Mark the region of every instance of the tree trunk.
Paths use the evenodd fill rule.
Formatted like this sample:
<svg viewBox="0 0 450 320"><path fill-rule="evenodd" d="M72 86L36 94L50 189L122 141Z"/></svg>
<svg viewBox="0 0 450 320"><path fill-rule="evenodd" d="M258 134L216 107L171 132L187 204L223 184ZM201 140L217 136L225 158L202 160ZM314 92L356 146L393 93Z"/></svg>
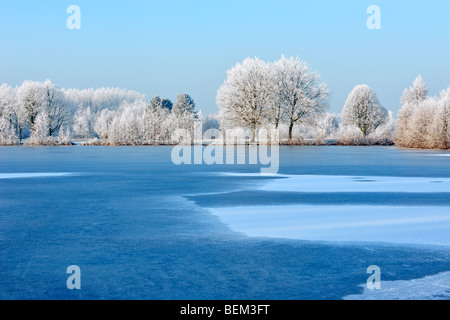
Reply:
<svg viewBox="0 0 450 320"><path fill-rule="evenodd" d="M289 126L289 138L288 142L291 143L292 139L293 130L294 122L291 121L291 122Z"/></svg>
<svg viewBox="0 0 450 320"><path fill-rule="evenodd" d="M249 142L253 142L251 143L255 142L255 132L256 128L255 127L257 126L253 125L251 127L251 141Z"/></svg>
<svg viewBox="0 0 450 320"><path fill-rule="evenodd" d="M365 125L358 125L357 127L359 128L362 133L364 138L365 138L367 134L366 135L367 130Z"/></svg>
<svg viewBox="0 0 450 320"><path fill-rule="evenodd" d="M280 120L280 117L281 107L278 107L277 110L277 114L275 118L275 129L278 129Z"/></svg>

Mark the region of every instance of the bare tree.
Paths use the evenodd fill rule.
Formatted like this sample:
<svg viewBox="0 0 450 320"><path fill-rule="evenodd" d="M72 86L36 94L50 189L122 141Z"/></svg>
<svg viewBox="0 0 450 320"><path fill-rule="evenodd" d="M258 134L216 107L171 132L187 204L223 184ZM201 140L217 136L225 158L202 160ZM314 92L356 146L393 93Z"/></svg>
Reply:
<svg viewBox="0 0 450 320"><path fill-rule="evenodd" d="M311 70L306 64L298 58L287 58L283 56L280 60L275 62L273 66L275 70L276 96L273 100L275 103L275 125L277 126L280 113L280 106L284 121L288 122L289 130L289 141L293 140L292 139L293 128L296 123L303 123L312 122L317 116L325 111L327 106L328 90L325 84L320 82L320 78L319 74Z"/></svg>
<svg viewBox="0 0 450 320"><path fill-rule="evenodd" d="M57 87L49 80L44 81L44 101L43 105L42 112L46 113L47 118L48 122L48 134L50 137L60 129L62 125L66 122L68 115L67 108L67 104L63 92Z"/></svg>
<svg viewBox="0 0 450 320"><path fill-rule="evenodd" d="M227 71L227 78L224 84L219 88L216 100L222 117L225 122L231 123L235 126L250 127L251 131L251 141L255 142L255 132L260 125L270 117L269 108L272 102L273 95L273 91L270 73L271 70L268 64L257 58L247 58L241 63L236 64L232 69Z"/></svg>

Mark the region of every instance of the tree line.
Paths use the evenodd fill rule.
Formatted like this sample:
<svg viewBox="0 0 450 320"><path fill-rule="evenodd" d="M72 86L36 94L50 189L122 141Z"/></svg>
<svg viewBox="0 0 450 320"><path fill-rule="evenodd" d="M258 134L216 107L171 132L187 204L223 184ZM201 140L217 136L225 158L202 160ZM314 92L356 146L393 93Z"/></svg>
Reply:
<svg viewBox="0 0 450 320"><path fill-rule="evenodd" d="M285 137L288 143L306 143L302 138L309 137L316 143L323 143L324 138L337 138L340 144L349 145L372 144L396 144L403 147L448 149L450 144L449 133L450 88L441 92L440 97L427 97L428 90L420 76L414 81L413 86L405 91L401 100L402 106L398 116L398 128L392 112L382 106L373 90L365 84L358 85L350 92L340 115L327 113L329 91L325 83L321 82L319 74L309 68L307 64L298 58L282 56L280 60L268 63L256 58L248 58L237 64L227 72L227 77L217 94L217 102L222 129L238 126L249 128L249 140L254 141L256 130L260 127L280 129L280 135ZM294 140L294 127L298 128L295 142Z"/></svg>
<svg viewBox="0 0 450 320"><path fill-rule="evenodd" d="M115 88L106 88L81 90L75 89L62 89L53 84L49 79L44 82L26 81L20 86L14 88L6 84L0 85L0 145L9 145L23 144L32 145L68 145L77 140L85 140L84 144L101 145L125 145L168 144L172 143L172 133L174 129L187 129L192 127L201 114L195 110L195 102L188 94L179 94L174 103L169 99L157 96L147 102L144 95L134 91Z"/></svg>
<svg viewBox="0 0 450 320"><path fill-rule="evenodd" d="M147 101L144 95L136 91L114 88L86 89L61 89L49 80L42 82L24 81L22 85L15 87L4 84L0 86L0 145L26 144L31 145L67 145L77 142L92 145L155 145L174 144L173 133L178 129L193 131L196 123L202 123L204 131L211 128L225 130L238 127L248 129L248 141L254 142L259 129L278 129L282 143L299 144L324 144L326 139L334 139L345 145L374 144L395 144L403 147L448 149L450 144L449 132L450 110L450 87L436 97L428 97L428 89L420 76L405 90L401 99L401 108L396 122L392 112L383 107L372 89L365 84L357 85L349 94L340 114L327 113L329 90L321 80L319 74L298 58L282 56L278 61L268 63L257 58L248 58L228 70L226 79L218 90L216 99L219 110L218 114L205 117L197 111L194 100L187 94L178 95L174 104L170 99L157 96Z"/></svg>

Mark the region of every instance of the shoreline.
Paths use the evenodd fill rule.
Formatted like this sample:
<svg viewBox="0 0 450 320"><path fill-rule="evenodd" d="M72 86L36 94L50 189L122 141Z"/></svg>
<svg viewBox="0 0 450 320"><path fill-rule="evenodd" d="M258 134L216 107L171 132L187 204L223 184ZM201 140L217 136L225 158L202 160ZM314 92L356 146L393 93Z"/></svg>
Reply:
<svg viewBox="0 0 450 320"><path fill-rule="evenodd" d="M182 145L178 144L82 144L72 143L70 144L51 144L45 145L23 144L1 145L0 144L0 148L17 147L30 147L34 148L51 147L164 147L187 146L195 147L198 146L206 147L211 146L221 146L225 147L228 145L224 144L219 145L217 144L213 145L205 143L201 144ZM282 143L277 146L282 147L392 147L404 150L429 151L437 151L450 152L450 148L445 149L435 148L416 148L404 147L393 144L341 144L337 143L319 144L314 144ZM247 143L245 144L234 144L234 146L248 146L253 145L260 146L272 146L269 144L251 144Z"/></svg>

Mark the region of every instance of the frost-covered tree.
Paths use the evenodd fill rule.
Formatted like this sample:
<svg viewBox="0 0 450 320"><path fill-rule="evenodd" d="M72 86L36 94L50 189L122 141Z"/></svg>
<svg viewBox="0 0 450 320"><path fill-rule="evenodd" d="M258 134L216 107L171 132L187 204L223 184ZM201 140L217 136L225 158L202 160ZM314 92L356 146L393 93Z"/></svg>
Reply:
<svg viewBox="0 0 450 320"><path fill-rule="evenodd" d="M420 76L418 76L413 83L412 87L405 90L401 100L402 106L399 113L395 143L399 146L413 148L430 148L449 149L450 100L450 88L441 92L440 97L427 97L428 89Z"/></svg>
<svg viewBox="0 0 450 320"><path fill-rule="evenodd" d="M270 66L263 61L257 58L247 58L241 63L236 64L232 69L227 71L227 78L222 86L218 90L216 101L224 121L235 126L246 127L250 127L251 132L250 137L251 141L255 142L255 133L258 127L262 125L270 116L270 107L272 103L273 93L272 83L270 74L271 70Z"/></svg>
<svg viewBox="0 0 450 320"><path fill-rule="evenodd" d="M8 120L12 125L20 141L22 141L23 135L26 128L27 122L27 114L26 110L23 105L19 103L18 98L18 91L17 87L13 88L7 85L8 84L3 84L0 88L0 116Z"/></svg>
<svg viewBox="0 0 450 320"><path fill-rule="evenodd" d="M16 94L13 88L7 84L5 83L0 86L0 117L5 117L6 119L9 115L9 112L12 106L16 104Z"/></svg>
<svg viewBox="0 0 450 320"><path fill-rule="evenodd" d="M112 123L114 116L115 118L116 111L112 111L108 109L103 109L94 116L94 130L98 137L104 141L108 141L109 139L110 131L112 127Z"/></svg>
<svg viewBox="0 0 450 320"><path fill-rule="evenodd" d="M217 114L211 114L207 116L203 118L202 118L203 123L202 128L203 126L203 132L204 132L210 129L215 129L219 130L220 128L220 120Z"/></svg>
<svg viewBox="0 0 450 320"><path fill-rule="evenodd" d="M144 125L144 117L145 103L142 101L137 101L131 104L125 104L117 111L112 119L108 135L108 142L113 145L138 145L143 144L145 128Z"/></svg>
<svg viewBox="0 0 450 320"><path fill-rule="evenodd" d="M177 96L176 102L173 106L172 110L172 114L176 120L176 129L182 129L187 130L191 132L191 136L193 139L195 123L197 116L195 109L195 103L193 99L189 95L185 94L181 94Z"/></svg>
<svg viewBox="0 0 450 320"><path fill-rule="evenodd" d="M372 89L364 84L362 85L358 85L352 90L347 99L341 114L344 125L354 125L360 129L364 137L366 137L387 121L388 115L387 110L382 107Z"/></svg>
<svg viewBox="0 0 450 320"><path fill-rule="evenodd" d="M72 89L62 90L71 107L72 113L73 115L81 104L86 107L90 107L92 113L95 114L103 109L116 110L124 103L133 103L137 101L145 101L145 95L135 91L117 88L109 88L89 89L80 90L78 89Z"/></svg>
<svg viewBox="0 0 450 320"><path fill-rule="evenodd" d="M124 144L138 145L143 144L144 134L145 130L144 123L145 102L135 102L135 103L124 106L122 108L120 116L121 128L120 132L121 134L121 143Z"/></svg>
<svg viewBox="0 0 450 320"><path fill-rule="evenodd" d="M69 129L67 128L61 128L58 133L57 139L56 140L58 145L71 145L71 134Z"/></svg>
<svg viewBox="0 0 450 320"><path fill-rule="evenodd" d="M280 69L278 64L274 63L269 64L270 72L267 74L270 78L272 88L271 93L272 94L271 99L269 106L269 123L272 123L275 129L278 129L285 119L282 117L286 114L283 114L284 110L283 109L283 98L281 94L281 82L283 75L283 70Z"/></svg>
<svg viewBox="0 0 450 320"><path fill-rule="evenodd" d="M408 146L414 148L429 148L431 144L431 138L432 134L431 130L431 126L433 122L433 117L435 113L437 107L438 101L435 97L429 97L424 100L414 107L413 112L409 120L409 126L411 127L409 131L409 139Z"/></svg>
<svg viewBox="0 0 450 320"><path fill-rule="evenodd" d="M445 149L449 148L449 125L450 119L448 90L444 90L439 97L429 97L422 101L414 108L410 123L409 138L404 146L416 148L430 148Z"/></svg>
<svg viewBox="0 0 450 320"><path fill-rule="evenodd" d="M402 146L406 146L410 145L413 127L411 125L411 119L415 111L418 110L419 106L423 101L427 99L428 91L429 90L426 85L421 76L419 75L413 82L412 86L409 88L404 90L403 94L401 98L401 107L398 116L398 121L395 140L396 144Z"/></svg>
<svg viewBox="0 0 450 320"><path fill-rule="evenodd" d="M357 127L353 125L347 125L341 122L340 126L337 133L336 134L336 138L340 139L339 140L338 144L343 145L359 145L367 143L368 141L369 140L365 139L360 129Z"/></svg>
<svg viewBox="0 0 450 320"><path fill-rule="evenodd" d="M436 107L435 114L433 115L432 126L430 131L432 132L431 143L431 148L447 149L450 148L450 87L445 90L441 92L439 100Z"/></svg>
<svg viewBox="0 0 450 320"><path fill-rule="evenodd" d="M44 85L44 99L42 108L42 112L46 113L47 118L48 122L48 135L51 137L58 132L61 126L65 124L68 118L68 114L67 105L63 92L55 85L49 80L46 80L43 85Z"/></svg>
<svg viewBox="0 0 450 320"><path fill-rule="evenodd" d="M153 108L151 109L163 108L162 99L158 96L156 96L150 100L148 107Z"/></svg>
<svg viewBox="0 0 450 320"><path fill-rule="evenodd" d="M370 140L373 144L388 145L392 145L394 142L396 126L396 121L393 115L392 111L388 111L388 116L385 123L379 126L371 135Z"/></svg>
<svg viewBox="0 0 450 320"><path fill-rule="evenodd" d="M144 119L145 101L135 101L134 103L122 105L119 110L113 111L105 109L97 113L94 117L94 130L100 139L102 144L109 145L141 145L145 143L145 130Z"/></svg>
<svg viewBox="0 0 450 320"><path fill-rule="evenodd" d="M170 110L162 106L162 100L158 97L154 97L150 102L150 104L146 107L145 112L144 120L145 130L145 138L148 144L163 144L167 142L166 139L168 135L167 129L166 127L167 123L166 122L170 114Z"/></svg>
<svg viewBox="0 0 450 320"><path fill-rule="evenodd" d="M107 88L79 90L75 89L60 89L49 80L42 82L26 81L18 88L12 88L6 84L0 85L0 111L1 131L0 144L11 144L18 139L24 138L27 144L39 145L70 144L71 128L77 138L97 138L87 142L93 144L119 145L164 144L171 143L173 131L179 128L193 130L197 116L193 99L188 94L178 95L176 108L172 112L173 104L169 99L153 98L148 107L145 101L145 96L136 92L115 88Z"/></svg>
<svg viewBox="0 0 450 320"><path fill-rule="evenodd" d="M30 141L32 145L48 145L50 140L48 135L49 133L49 126L48 128L49 120L46 112L39 112L37 116L36 117L34 125L31 134Z"/></svg>
<svg viewBox="0 0 450 320"><path fill-rule="evenodd" d="M92 120L92 115L90 109L90 107L85 107L81 105L75 114L73 120L73 131L75 135L75 137L82 138L90 138L92 134L93 127Z"/></svg>
<svg viewBox="0 0 450 320"><path fill-rule="evenodd" d="M321 140L334 136L339 127L339 120L337 115L333 113L333 114L329 113L325 113L323 116L319 117L315 124L314 125L315 131L316 131L314 135L316 139Z"/></svg>
<svg viewBox="0 0 450 320"><path fill-rule="evenodd" d="M18 90L18 103L23 110L19 114L26 114L27 122L32 132L34 130L34 126L38 115L41 113L45 113L47 122L48 133L49 137L55 134L67 120L67 106L63 92L49 80L47 80L43 83L26 80Z"/></svg>
<svg viewBox="0 0 450 320"><path fill-rule="evenodd" d="M29 81L28 80L23 82L21 86L18 90L18 98L19 102L23 107L26 113L27 122L32 131L37 117L41 109L44 104L46 91L44 86L41 82Z"/></svg>
<svg viewBox="0 0 450 320"><path fill-rule="evenodd" d="M179 95L178 95L175 103L173 106L172 111L176 114L190 113L194 113L195 106L195 102L194 101L189 95L185 94L181 94Z"/></svg>
<svg viewBox="0 0 450 320"><path fill-rule="evenodd" d="M288 124L289 128L289 140L291 140L294 125L298 123L310 123L317 119L317 116L323 113L327 106L328 90L325 84L320 82L320 75L309 68L306 63L298 58L287 58L283 55L280 60L276 61L273 65L275 69L276 94L278 97L274 99L276 108L276 116L278 113L278 107L281 106L281 111L285 120Z"/></svg>
<svg viewBox="0 0 450 320"><path fill-rule="evenodd" d="M0 117L0 145L14 145L18 143L19 141L16 135L15 129L14 128L10 121L3 117Z"/></svg>
<svg viewBox="0 0 450 320"><path fill-rule="evenodd" d="M411 88L405 89L403 95L401 99L401 102L403 105L408 104L416 104L426 99L427 98L429 89L428 88L420 75L416 77L416 78L413 82L413 84Z"/></svg>

